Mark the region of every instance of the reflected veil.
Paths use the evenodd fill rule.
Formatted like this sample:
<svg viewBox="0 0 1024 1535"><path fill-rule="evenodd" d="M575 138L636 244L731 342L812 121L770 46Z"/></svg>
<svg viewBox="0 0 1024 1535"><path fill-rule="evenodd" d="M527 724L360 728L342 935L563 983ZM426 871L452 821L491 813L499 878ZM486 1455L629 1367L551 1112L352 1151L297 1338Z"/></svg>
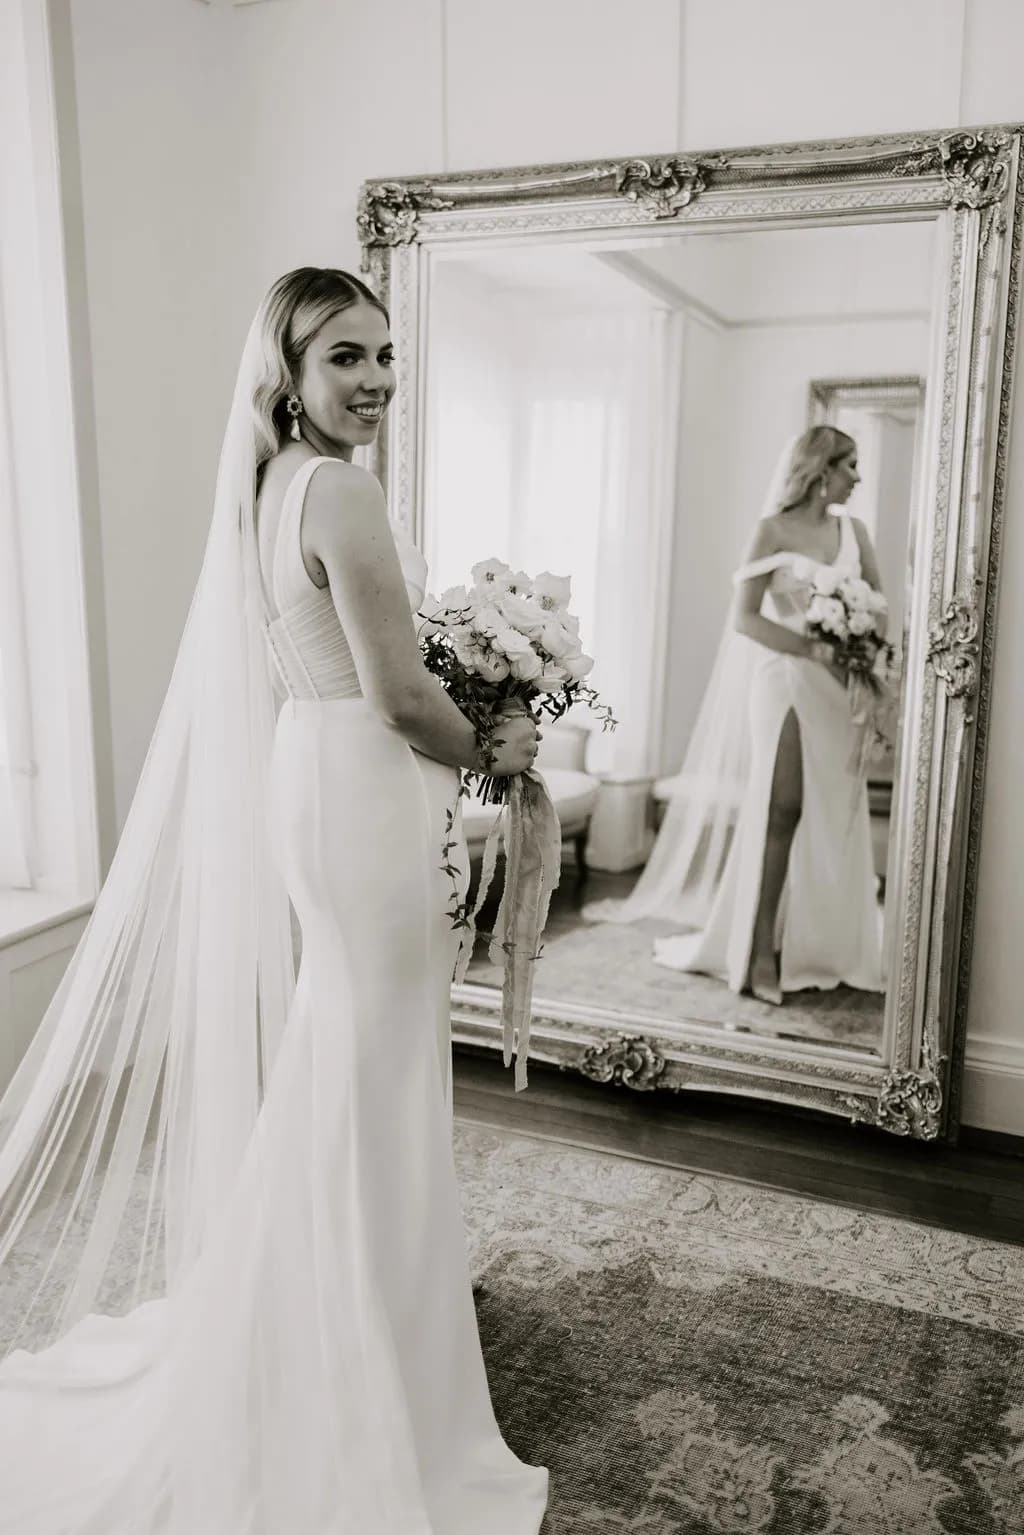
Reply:
<svg viewBox="0 0 1024 1535"><path fill-rule="evenodd" d="M659 833L637 884L627 898L589 903L582 913L587 920L627 923L654 916L687 928L703 928L722 875L750 772L749 694L759 650L758 644L735 630L728 615L680 771L670 782L671 793ZM794 434L782 448L761 505L759 519L771 516L779 509L798 434ZM735 572L734 582L756 571L750 567Z"/></svg>

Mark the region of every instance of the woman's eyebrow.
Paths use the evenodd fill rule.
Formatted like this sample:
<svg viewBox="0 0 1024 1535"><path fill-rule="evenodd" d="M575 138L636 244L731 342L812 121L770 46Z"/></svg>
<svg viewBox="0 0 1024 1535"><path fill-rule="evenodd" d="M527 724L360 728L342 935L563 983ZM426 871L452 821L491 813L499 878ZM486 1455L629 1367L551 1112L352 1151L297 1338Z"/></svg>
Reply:
<svg viewBox="0 0 1024 1535"><path fill-rule="evenodd" d="M366 355L366 349L363 344L353 341L341 340L331 345L328 350L328 355L340 350L347 350ZM380 347L379 351L393 350L393 343L389 341Z"/></svg>

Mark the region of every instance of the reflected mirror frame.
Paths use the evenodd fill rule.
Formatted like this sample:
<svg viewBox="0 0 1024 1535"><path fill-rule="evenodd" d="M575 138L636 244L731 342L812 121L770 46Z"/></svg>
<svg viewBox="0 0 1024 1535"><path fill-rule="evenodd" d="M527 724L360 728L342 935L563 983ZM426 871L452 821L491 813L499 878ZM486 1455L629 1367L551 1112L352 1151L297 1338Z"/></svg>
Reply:
<svg viewBox="0 0 1024 1535"><path fill-rule="evenodd" d="M935 367L925 404L924 523L917 537L897 813L899 890L893 893L899 967L889 980L883 1054L734 1035L726 1042L713 1027L684 1019L669 1037L646 1017L565 1003L544 1004L539 986L531 1037L531 1058L636 1090L710 1089L823 1110L909 1138L952 1141L958 1129L991 686L992 655L1021 251L1020 124L502 169L366 181L356 220L368 282L389 306L402 373L400 392L368 461L387 488L392 514L417 535L423 499L423 365L432 260L445 249L595 239L608 249L633 239L706 229L728 231L934 218L944 252L941 299L934 319ZM465 984L453 991L453 1040L500 1050L497 992Z"/></svg>

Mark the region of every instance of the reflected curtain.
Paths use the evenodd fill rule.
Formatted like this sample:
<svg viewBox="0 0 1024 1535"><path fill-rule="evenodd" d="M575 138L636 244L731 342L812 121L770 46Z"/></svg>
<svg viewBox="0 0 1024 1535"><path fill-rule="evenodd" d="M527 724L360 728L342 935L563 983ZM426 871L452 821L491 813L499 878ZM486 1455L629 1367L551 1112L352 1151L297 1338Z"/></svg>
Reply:
<svg viewBox="0 0 1024 1535"><path fill-rule="evenodd" d="M18 535L9 388L2 313L0 309L0 889L26 889L34 885L33 816L32 780L34 775L20 551Z"/></svg>
<svg viewBox="0 0 1024 1535"><path fill-rule="evenodd" d="M533 574L545 569L573 576L573 608L580 618L583 647L597 659L591 680L620 720L615 733L593 735L588 761L590 769L619 778L655 774L661 729L667 590L674 504L682 363L681 317L661 310L552 312L509 305L474 314L472 327L455 323L448 298L445 319L431 340L428 434L429 548L433 579L442 586L466 579L469 563L493 554ZM581 725L595 720L580 709Z"/></svg>

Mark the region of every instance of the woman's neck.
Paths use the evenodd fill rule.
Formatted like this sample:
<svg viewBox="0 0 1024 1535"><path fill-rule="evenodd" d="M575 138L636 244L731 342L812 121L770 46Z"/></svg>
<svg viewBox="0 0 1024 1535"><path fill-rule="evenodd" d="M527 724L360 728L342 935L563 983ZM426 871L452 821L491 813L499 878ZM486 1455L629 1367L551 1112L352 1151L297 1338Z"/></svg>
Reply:
<svg viewBox="0 0 1024 1535"><path fill-rule="evenodd" d="M790 507L784 509L784 515L791 516L798 520L814 524L820 524L831 515L831 503L823 503L819 498L815 498L802 501Z"/></svg>

